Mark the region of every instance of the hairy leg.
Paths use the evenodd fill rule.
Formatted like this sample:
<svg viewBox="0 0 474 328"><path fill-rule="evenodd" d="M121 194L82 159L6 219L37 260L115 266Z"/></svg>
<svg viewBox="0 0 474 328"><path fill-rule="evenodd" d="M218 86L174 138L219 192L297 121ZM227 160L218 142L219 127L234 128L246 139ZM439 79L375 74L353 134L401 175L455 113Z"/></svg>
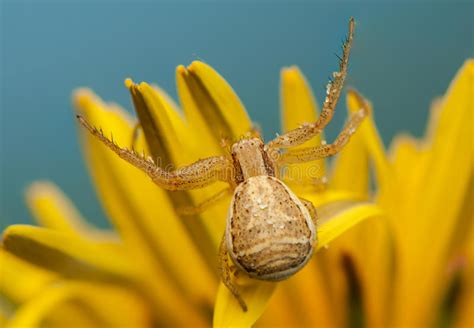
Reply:
<svg viewBox="0 0 474 328"><path fill-rule="evenodd" d="M210 157L205 159L200 160L190 165L178 169L174 171L169 172L156 165L152 158L144 158L144 155L140 155L135 152L119 146L111 139L105 137L102 131L92 126L80 116L77 116L78 120L86 129L120 157L147 174L159 186L168 190L187 190L201 188L217 181L223 181L228 182L230 177L231 164L228 159L223 156Z"/></svg>
<svg viewBox="0 0 474 328"><path fill-rule="evenodd" d="M267 148L287 148L300 145L319 134L331 120L334 114L335 108L339 99L347 73L348 62L354 33L354 19L351 17L349 24L349 31L348 36L343 44L343 54L339 64L339 71L333 73L333 80L328 83L327 88L327 93L320 116L316 122L304 124L298 128L290 131L274 139L267 144Z"/></svg>
<svg viewBox="0 0 474 328"><path fill-rule="evenodd" d="M311 161L331 156L339 152L344 147L360 125L368 113L366 108L363 108L353 114L351 118L334 142L331 144L314 147L303 148L294 150L289 150L281 155L278 160L278 164L281 165L293 163L299 163Z"/></svg>
<svg viewBox="0 0 474 328"><path fill-rule="evenodd" d="M205 211L210 207L227 195L229 195L232 189L228 188L217 193L209 198L205 200L201 203L195 206L183 207L178 209L178 213L182 215L192 215L199 214Z"/></svg>
<svg viewBox="0 0 474 328"><path fill-rule="evenodd" d="M224 235L221 242L219 252L219 256L220 272L222 281L236 299L242 308L244 312L247 312L247 306L245 302L242 298L239 292L234 284L233 285L232 278L231 265L226 246L225 235Z"/></svg>

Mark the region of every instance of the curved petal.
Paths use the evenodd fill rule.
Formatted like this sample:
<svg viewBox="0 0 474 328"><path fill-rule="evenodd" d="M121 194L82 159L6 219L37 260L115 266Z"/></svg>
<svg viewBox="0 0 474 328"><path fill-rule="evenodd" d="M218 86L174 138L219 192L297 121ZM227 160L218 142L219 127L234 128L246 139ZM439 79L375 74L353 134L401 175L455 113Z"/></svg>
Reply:
<svg viewBox="0 0 474 328"><path fill-rule="evenodd" d="M122 253L121 249L104 248L103 244L88 242L83 239L71 234L63 233L48 229L24 225L14 225L7 228L4 232L2 245L5 250L29 262L67 277L79 279L96 280L125 280L133 276L134 272L127 261L126 255Z"/></svg>
<svg viewBox="0 0 474 328"><path fill-rule="evenodd" d="M247 281L245 285L238 285L239 290L248 307L248 311L244 312L234 297L225 286L221 283L218 291L214 313L213 326L221 328L228 327L251 327L262 314L266 307L269 300L273 293L277 283L252 280L253 281Z"/></svg>
<svg viewBox="0 0 474 328"><path fill-rule="evenodd" d="M14 315L7 323L7 328L26 327L40 327L44 322L47 317L56 306L71 297L71 291L67 288L55 288L48 291L35 298L31 301L26 303L16 311ZM85 322L86 324L95 326L101 324L90 319ZM79 319L77 323L85 324L83 323ZM70 319L74 321L74 317Z"/></svg>
<svg viewBox="0 0 474 328"><path fill-rule="evenodd" d="M391 180L393 176L391 168L385 152L383 144L380 138L373 119L373 111L369 102L365 99L357 92L354 90L350 90L347 95L347 106L350 112L355 112L364 106L368 108L370 114L360 126L358 133L362 135L368 152L370 157L373 162L375 170L377 186L378 186L381 194L385 194L386 190L390 190L392 184Z"/></svg>
<svg viewBox="0 0 474 328"><path fill-rule="evenodd" d="M317 120L318 109L316 102L310 87L306 79L297 67L293 66L281 70L280 100L281 104L282 122L282 131L287 132L296 128L305 123L311 123ZM292 179L304 181L306 180L308 184L312 184L307 178L320 178L325 176L325 161L322 159L308 163L289 165L284 175L289 178L287 183L297 190L301 184L291 182ZM309 147L314 147L320 145L322 135L318 135L298 148Z"/></svg>
<svg viewBox="0 0 474 328"><path fill-rule="evenodd" d="M36 327L48 324L59 326L77 326L98 327L109 326L113 327L125 325L126 326L143 327L151 325L149 313L142 301L137 296L130 292L116 287L75 282L62 282L45 289L38 295L22 305L8 323L8 327Z"/></svg>
<svg viewBox="0 0 474 328"><path fill-rule="evenodd" d="M376 205L366 202L340 201L331 203L318 207L318 210L320 221L318 229L318 242L317 249L324 247L330 243L333 240L362 221L372 217L379 217L384 213L382 209Z"/></svg>
<svg viewBox="0 0 474 328"><path fill-rule="evenodd" d="M62 275L66 278L111 283L132 287L151 303L156 309L155 315L159 315L162 322L168 324L174 323L182 325L187 325L191 324L200 326L204 325L205 320L196 310L187 303L185 299L167 284L160 283L166 281L161 272L144 270L135 260L131 266L131 259L124 249L106 247L102 244L89 242L76 236L47 229L30 226L17 225L8 227L4 233L3 244L4 249L29 262ZM186 311L186 316L181 315Z"/></svg>
<svg viewBox="0 0 474 328"><path fill-rule="evenodd" d="M168 282L162 289L158 296L165 301L165 289L168 290L168 299L180 300L183 294L189 296L181 301L191 302L193 301L204 302L211 308L217 286L216 281L205 261L204 257L188 234L185 224L202 224L198 221L194 222L188 217L189 222L184 222L177 216L167 192L156 186L146 175L125 162L89 135L85 134L85 149L92 174L96 182L96 186L102 202L135 260L146 270L153 272L157 279ZM91 94L80 91L76 96L82 113L91 123L102 128L107 133L113 130L115 143L126 146L131 139L132 128L123 112L116 108L111 108L102 103ZM188 274L189 266L193 268L195 278L202 282L197 286ZM209 258L211 262L215 256L211 248ZM140 139L139 146L145 147L144 139ZM180 247L180 255L176 253L176 244Z"/></svg>
<svg viewBox="0 0 474 328"><path fill-rule="evenodd" d="M328 253L325 251L320 253L316 253L312 260L299 272L294 276L280 284L263 315L257 322L257 326L262 327L343 327L342 320L338 313L343 303L336 303L334 299L334 294L330 287L329 280L334 279L335 275L333 271L327 273L327 268L321 258L321 253Z"/></svg>
<svg viewBox="0 0 474 328"><path fill-rule="evenodd" d="M38 181L29 186L26 193L27 203L33 215L39 224L45 227L69 233L93 240L102 241L118 241L117 237L114 233L98 229L92 226L83 218L70 200L57 186L52 183L46 181L42 182Z"/></svg>
<svg viewBox="0 0 474 328"><path fill-rule="evenodd" d="M15 304L23 303L37 293L46 285L57 279L57 275L51 272L44 270L25 261L7 252L3 249L0 249L0 264L1 268L0 287L0 295Z"/></svg>
<svg viewBox="0 0 474 328"><path fill-rule="evenodd" d="M140 123L140 127L144 134L149 151L153 158L159 158L161 162L161 166L165 167L170 164L182 165L187 163L186 152L178 151L186 142L187 139L191 139L191 135L185 124L183 119L177 109L172 107L161 95L158 91L146 83L135 84L132 80L126 79L125 83L130 92L138 118Z"/></svg>
<svg viewBox="0 0 474 328"><path fill-rule="evenodd" d="M393 171L396 181L397 198L390 201L394 209L394 214L390 216L392 227L398 245L406 244L406 226L413 226L417 224L418 218L414 221L413 214L413 204L417 202L422 194L426 183L423 178L424 173L428 168L429 162L429 151L424 147L422 147L420 142L412 137L403 134L395 137L392 143L390 151L392 159Z"/></svg>
<svg viewBox="0 0 474 328"><path fill-rule="evenodd" d="M465 212L461 214L467 218L471 215L470 229L468 229L466 238L463 246L463 259L464 265L461 271L461 286L459 295L455 305L454 322L453 327L472 327L474 324L474 252L474 229L472 220L473 206L471 197L469 201L470 204L469 208L470 212Z"/></svg>
<svg viewBox="0 0 474 328"><path fill-rule="evenodd" d="M223 150L219 149L214 153L208 152L213 149L213 144L208 145L201 140L201 133L196 131L187 124L172 103L166 102L169 97L164 92L154 88L145 83L135 84L128 79L126 83L130 91L151 156L156 159L161 167L172 169L180 166L189 164L208 155L218 155ZM184 218L181 222L186 233L202 255L201 260L207 261L208 267L213 270L215 266L210 260L214 258L219 240L223 230L222 220L208 220L205 215L195 215ZM162 193L174 208L187 207L200 203L225 187L218 183L200 190L175 192L171 191L163 191Z"/></svg>
<svg viewBox="0 0 474 328"><path fill-rule="evenodd" d="M464 64L451 84L443 100L437 123L433 129L432 140L427 140L427 165L419 177L419 191L412 200L412 207L402 214L413 218L411 226L404 231L405 242L401 249L403 261L399 265L399 275L395 285L395 300L394 325L431 325L436 318L434 315L440 304L445 285L438 282L446 279L445 266L447 262L451 245L460 219L459 214L469 187L470 177L473 166L473 104L472 95L474 91L474 60L470 59ZM424 295L416 298L415 295Z"/></svg>
<svg viewBox="0 0 474 328"><path fill-rule="evenodd" d="M358 131L352 136L350 141L337 156L331 168L330 188L338 190L343 190L353 192L367 198L369 197L369 162L366 138L362 129L366 123L364 122L359 131ZM350 108L349 113L353 112L355 108Z"/></svg>
<svg viewBox="0 0 474 328"><path fill-rule="evenodd" d="M178 90L182 106L190 122L205 121L206 130L210 131L216 141L220 141L221 138L228 137L233 140L237 140L242 136L250 132L252 126L248 116L240 100L225 79L208 65L198 61L194 61L187 69L182 66L177 68Z"/></svg>

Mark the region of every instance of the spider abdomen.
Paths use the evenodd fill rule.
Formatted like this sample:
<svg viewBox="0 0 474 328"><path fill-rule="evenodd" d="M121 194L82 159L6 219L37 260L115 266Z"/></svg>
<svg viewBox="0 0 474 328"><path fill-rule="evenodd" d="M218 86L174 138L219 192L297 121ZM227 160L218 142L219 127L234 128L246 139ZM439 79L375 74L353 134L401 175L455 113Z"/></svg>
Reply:
<svg viewBox="0 0 474 328"><path fill-rule="evenodd" d="M303 267L312 255L312 248L315 238L315 228L309 212L300 200L277 178L263 175L249 178L239 185L235 191L229 212L226 234L229 253L234 263L253 277L262 280L280 280L288 277Z"/></svg>

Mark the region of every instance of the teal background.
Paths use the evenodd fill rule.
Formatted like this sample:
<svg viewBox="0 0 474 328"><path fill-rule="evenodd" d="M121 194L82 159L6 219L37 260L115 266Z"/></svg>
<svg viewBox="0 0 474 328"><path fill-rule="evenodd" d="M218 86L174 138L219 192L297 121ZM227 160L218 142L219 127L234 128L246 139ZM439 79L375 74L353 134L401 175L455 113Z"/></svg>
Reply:
<svg viewBox="0 0 474 328"><path fill-rule="evenodd" d="M23 203L23 190L31 181L42 179L54 181L67 193L86 217L102 226L107 225L87 173L76 137L76 126L70 103L71 90L80 86L89 86L107 101L114 101L131 110L131 102L122 81L129 76L136 81L156 82L175 97L174 69L179 64L187 64L196 59L209 63L229 81L241 98L254 121L260 124L268 139L279 130L279 71L282 66L297 64L310 81L319 102L323 99L327 77L338 67L334 52L339 52L340 41L346 34L348 17L353 16L357 19L356 37L347 84L360 90L374 103L376 120L385 143L389 142L395 133L405 131L418 136L423 133L432 99L442 94L465 59L474 54L474 1L430 2L426 1L396 2L338 1L328 2L242 2L62 1L4 1L0 3L1 62L0 81L0 152L1 178L0 229L11 223L30 223L31 219ZM346 114L342 98L335 119L328 129L328 135L331 140L342 126Z"/></svg>

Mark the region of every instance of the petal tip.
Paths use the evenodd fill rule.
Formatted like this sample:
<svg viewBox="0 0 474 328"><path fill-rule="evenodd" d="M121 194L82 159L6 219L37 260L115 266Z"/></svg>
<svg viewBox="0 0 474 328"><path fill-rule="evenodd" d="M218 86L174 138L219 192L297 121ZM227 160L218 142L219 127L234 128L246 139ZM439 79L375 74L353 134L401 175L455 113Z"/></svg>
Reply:
<svg viewBox="0 0 474 328"><path fill-rule="evenodd" d="M49 194L56 191L56 186L52 183L48 181L43 181L39 180L32 183L28 186L26 188L25 193L27 200L30 200L34 198L41 197L42 195Z"/></svg>
<svg viewBox="0 0 474 328"><path fill-rule="evenodd" d="M194 61L193 60L189 66L188 65L188 70L191 71L195 71L199 69L200 68L204 67L208 67L208 65L207 65L201 61L197 60Z"/></svg>
<svg viewBox="0 0 474 328"><path fill-rule="evenodd" d="M179 80L181 78L186 78L187 74L188 76L188 71L186 67L184 65L180 65L176 67L176 78ZM178 89L179 87L179 82L178 83Z"/></svg>
<svg viewBox="0 0 474 328"><path fill-rule="evenodd" d="M72 99L74 107L79 111L84 111L95 103L101 102L100 101L98 97L91 89L85 88L77 88L73 93Z"/></svg>
<svg viewBox="0 0 474 328"><path fill-rule="evenodd" d="M124 84L126 88L130 90L135 84L135 83L131 78L127 78L124 80Z"/></svg>
<svg viewBox="0 0 474 328"><path fill-rule="evenodd" d="M302 74L300 70L297 66L293 65L288 67L283 67L281 70L281 79L286 83L296 83L300 80L302 80Z"/></svg>
<svg viewBox="0 0 474 328"><path fill-rule="evenodd" d="M474 72L474 58L468 58L464 63L464 65L466 68L467 69L473 72Z"/></svg>
<svg viewBox="0 0 474 328"><path fill-rule="evenodd" d="M369 100L368 100L359 92L354 88L349 88L348 92L347 90L346 105L347 107L349 112L353 113L358 111L362 108L366 109L367 110L369 115L372 115L372 106Z"/></svg>
<svg viewBox="0 0 474 328"><path fill-rule="evenodd" d="M143 88L151 88L151 86L146 82L139 82L141 83L137 83L139 84L137 85L140 90L142 91Z"/></svg>
<svg viewBox="0 0 474 328"><path fill-rule="evenodd" d="M294 74L298 74L300 73L300 69L296 65L292 65L290 66L284 67L281 69L281 73L284 75L293 76Z"/></svg>

